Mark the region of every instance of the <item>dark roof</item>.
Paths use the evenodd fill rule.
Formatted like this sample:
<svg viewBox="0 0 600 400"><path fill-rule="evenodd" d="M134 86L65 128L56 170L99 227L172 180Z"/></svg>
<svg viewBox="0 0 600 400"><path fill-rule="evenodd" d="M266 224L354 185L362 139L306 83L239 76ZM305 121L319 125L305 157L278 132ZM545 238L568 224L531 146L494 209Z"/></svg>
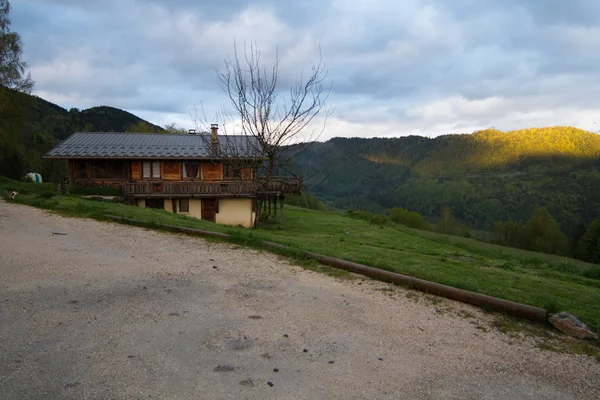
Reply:
<svg viewBox="0 0 600 400"><path fill-rule="evenodd" d="M215 158L215 153L211 148L211 140L210 135L196 134L158 134L136 133L75 132L45 154L44 158L58 158L62 159L75 158L159 158L198 159ZM260 158L257 143L254 138L244 136L218 135L220 154L226 154L230 157L243 158Z"/></svg>

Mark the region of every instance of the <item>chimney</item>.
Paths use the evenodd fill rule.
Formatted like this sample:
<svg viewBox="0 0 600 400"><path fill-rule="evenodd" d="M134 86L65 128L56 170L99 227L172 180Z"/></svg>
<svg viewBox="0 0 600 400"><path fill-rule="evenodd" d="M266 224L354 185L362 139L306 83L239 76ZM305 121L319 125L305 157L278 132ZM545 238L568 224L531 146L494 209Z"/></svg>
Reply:
<svg viewBox="0 0 600 400"><path fill-rule="evenodd" d="M210 131L211 129L211 141L213 142L217 142L218 140L218 124L211 124Z"/></svg>
<svg viewBox="0 0 600 400"><path fill-rule="evenodd" d="M196 134L196 130L194 129L189 129L188 134Z"/></svg>
<svg viewBox="0 0 600 400"><path fill-rule="evenodd" d="M218 124L211 124L211 143L213 150L213 152L217 153L219 149L218 134Z"/></svg>

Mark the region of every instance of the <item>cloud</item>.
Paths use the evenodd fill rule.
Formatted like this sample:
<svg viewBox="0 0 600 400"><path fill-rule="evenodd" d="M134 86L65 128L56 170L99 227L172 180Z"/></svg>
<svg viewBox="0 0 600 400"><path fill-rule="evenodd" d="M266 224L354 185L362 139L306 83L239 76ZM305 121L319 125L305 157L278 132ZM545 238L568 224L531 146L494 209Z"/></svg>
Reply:
<svg viewBox="0 0 600 400"><path fill-rule="evenodd" d="M210 119L227 102L215 72L232 53L234 39L240 48L252 42L260 48L262 60L270 64L278 53L281 59L279 83L284 90L322 55L333 85L329 103L336 108L322 139L338 136L395 136L414 133L434 135L456 131L466 132L491 126L507 129L541 125L570 124L593 130L600 107L600 72L597 67L600 61L600 3L594 0L549 1L521 0L455 0L402 0L341 0L290 2L267 0L168 0L107 0L102 2L73 0L22 0L13 3L13 29L22 35L25 45L24 57L31 67L37 94L66 107L84 108L102 104L123 108L161 125L172 121L191 127L190 111L201 103Z"/></svg>

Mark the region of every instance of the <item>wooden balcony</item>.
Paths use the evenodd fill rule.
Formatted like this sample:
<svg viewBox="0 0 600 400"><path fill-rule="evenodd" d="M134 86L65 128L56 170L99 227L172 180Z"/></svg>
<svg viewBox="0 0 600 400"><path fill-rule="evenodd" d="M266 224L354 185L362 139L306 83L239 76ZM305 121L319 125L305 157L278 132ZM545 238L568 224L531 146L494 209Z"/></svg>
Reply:
<svg viewBox="0 0 600 400"><path fill-rule="evenodd" d="M301 185L299 179L276 179L266 183L242 181L187 182L175 181L177 182L159 181L130 182L124 183L124 194L129 197L143 198L156 197L162 198L181 197L192 197L196 198L207 197L251 197L265 195L277 195L282 196L299 194Z"/></svg>

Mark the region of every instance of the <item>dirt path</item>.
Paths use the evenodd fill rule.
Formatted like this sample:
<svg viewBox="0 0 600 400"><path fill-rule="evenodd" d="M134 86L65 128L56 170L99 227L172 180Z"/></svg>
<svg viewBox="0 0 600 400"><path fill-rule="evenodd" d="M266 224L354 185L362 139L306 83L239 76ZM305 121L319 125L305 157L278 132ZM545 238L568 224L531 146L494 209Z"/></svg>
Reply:
<svg viewBox="0 0 600 400"><path fill-rule="evenodd" d="M58 217L34 208L0 202L0 399L68 398L237 399L588 399L600 398L600 363L585 356L563 355L536 348L532 339L513 339L493 329L483 330L473 323L492 318L469 306L362 279L343 281L293 266L275 256L226 244L208 243L200 239L89 220Z"/></svg>

